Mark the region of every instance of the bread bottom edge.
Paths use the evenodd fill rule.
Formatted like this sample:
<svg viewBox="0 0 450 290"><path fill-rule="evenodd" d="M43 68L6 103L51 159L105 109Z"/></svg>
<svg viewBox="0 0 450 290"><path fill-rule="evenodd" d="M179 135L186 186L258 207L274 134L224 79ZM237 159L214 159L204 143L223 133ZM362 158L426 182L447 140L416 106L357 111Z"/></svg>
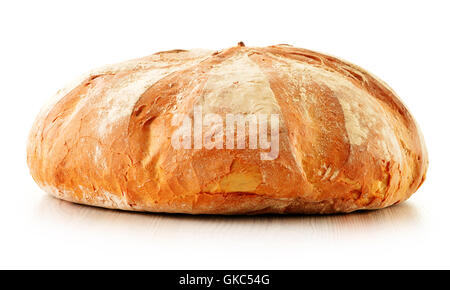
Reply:
<svg viewBox="0 0 450 290"><path fill-rule="evenodd" d="M54 187L42 187L45 192L59 199L79 204L104 208L138 212L178 214L203 215L248 215L271 214L302 214L306 215L319 214L331 214L348 213L363 210L372 210L384 208L392 205L376 199L364 204L355 199L330 199L319 201L308 201L302 198L274 198L248 193L234 193L220 194L202 193L196 194L195 199L182 199L174 201L162 203L156 202L144 205L134 204L127 201L111 193L104 193L95 197L87 195L82 198L78 198L69 192L65 192Z"/></svg>

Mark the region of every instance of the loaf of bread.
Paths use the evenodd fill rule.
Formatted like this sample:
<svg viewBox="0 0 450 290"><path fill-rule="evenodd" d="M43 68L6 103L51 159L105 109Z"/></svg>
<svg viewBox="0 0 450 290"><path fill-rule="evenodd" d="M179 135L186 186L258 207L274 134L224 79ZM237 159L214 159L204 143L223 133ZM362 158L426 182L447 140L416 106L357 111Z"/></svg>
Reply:
<svg viewBox="0 0 450 290"><path fill-rule="evenodd" d="M286 45L263 47L246 47L240 42L238 46L220 51L196 50L176 50L157 53L150 56L94 70L58 92L54 99L41 110L31 130L27 148L27 161L33 178L44 191L61 199L77 203L124 210L198 214L241 214L286 213L323 214L382 208L404 201L414 193L424 181L428 163L424 140L414 119L392 89L370 73L352 64L330 56Z"/></svg>

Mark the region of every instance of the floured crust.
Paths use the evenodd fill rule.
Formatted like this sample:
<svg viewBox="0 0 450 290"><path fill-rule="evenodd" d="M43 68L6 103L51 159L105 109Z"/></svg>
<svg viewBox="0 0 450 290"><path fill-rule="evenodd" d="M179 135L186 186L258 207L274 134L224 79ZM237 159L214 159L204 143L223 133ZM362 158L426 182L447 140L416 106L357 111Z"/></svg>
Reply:
<svg viewBox="0 0 450 290"><path fill-rule="evenodd" d="M58 93L54 100L42 109L31 130L27 148L28 164L33 178L47 192L59 198L79 203L126 210L202 214L315 213L349 212L361 209L377 209L404 201L419 188L425 177L428 160L423 138L412 116L393 91L374 76L358 67L330 56L285 45L257 48L240 46L217 52L199 50L162 52L143 58L94 70ZM170 122L175 114L192 115L195 105L201 105L205 113L214 113L224 117L228 114L280 114L279 157L274 160L260 160L261 149L174 149L169 140L176 128Z"/></svg>

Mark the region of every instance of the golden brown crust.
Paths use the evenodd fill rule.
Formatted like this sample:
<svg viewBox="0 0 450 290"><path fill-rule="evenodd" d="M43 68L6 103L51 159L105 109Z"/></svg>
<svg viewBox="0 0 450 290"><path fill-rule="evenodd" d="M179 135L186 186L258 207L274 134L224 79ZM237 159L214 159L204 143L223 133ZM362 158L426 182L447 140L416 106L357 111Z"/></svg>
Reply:
<svg viewBox="0 0 450 290"><path fill-rule="evenodd" d="M218 52L173 50L94 71L59 93L55 100L42 110L31 130L27 148L28 164L33 178L46 192L63 199L79 203L129 210L202 214L311 213L332 213L381 208L404 201L419 188L425 178L428 160L423 138L412 116L392 90L374 76L358 67L330 56L285 45L279 45L262 48L246 47L242 45ZM194 105L202 105L206 111L224 116L228 113L274 113L280 115L280 153L276 160L260 160L260 149L174 149L170 144L170 138L176 128L170 122L175 113L192 115Z"/></svg>

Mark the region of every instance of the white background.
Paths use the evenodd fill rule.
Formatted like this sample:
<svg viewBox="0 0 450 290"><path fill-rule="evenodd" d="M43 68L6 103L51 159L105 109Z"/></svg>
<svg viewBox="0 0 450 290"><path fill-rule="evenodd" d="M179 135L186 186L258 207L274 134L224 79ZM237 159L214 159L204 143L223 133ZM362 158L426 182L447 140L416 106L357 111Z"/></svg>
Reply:
<svg viewBox="0 0 450 290"><path fill-rule="evenodd" d="M447 1L290 1L136 1L79 1L2 1L0 5L0 75L1 79L0 206L0 268L83 268L214 269L393 268L450 268L450 251L449 129L449 51L450 7ZM34 183L28 172L25 151L27 134L39 109L56 91L78 75L94 67L151 54L161 50L198 48L221 49L236 45L241 40L248 46L262 46L285 43L338 56L369 70L384 80L400 95L422 128L429 151L430 165L426 182L410 200L403 204L383 210L333 216L216 217L129 213L75 205L46 196Z"/></svg>

